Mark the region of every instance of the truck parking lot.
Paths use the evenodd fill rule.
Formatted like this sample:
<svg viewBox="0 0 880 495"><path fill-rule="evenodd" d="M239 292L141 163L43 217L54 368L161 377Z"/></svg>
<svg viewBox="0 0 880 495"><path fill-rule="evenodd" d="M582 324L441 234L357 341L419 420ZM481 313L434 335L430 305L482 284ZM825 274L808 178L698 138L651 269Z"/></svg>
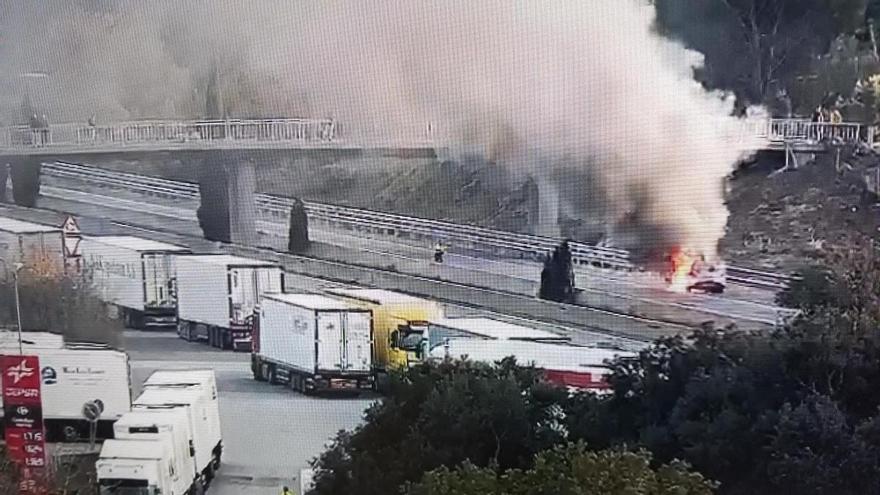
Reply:
<svg viewBox="0 0 880 495"><path fill-rule="evenodd" d="M224 352L201 344L184 342L173 332L153 333L127 331L124 343L130 356L134 397L139 394L144 380L156 369L194 369L213 368L216 373L224 447L223 465L211 487L211 495L249 495L278 494L282 485L298 486L295 478L300 469L306 467L310 459L319 454L338 430L354 428L360 421L364 410L376 399L372 395L356 398L325 398L304 396L289 389L253 381L248 354Z"/></svg>

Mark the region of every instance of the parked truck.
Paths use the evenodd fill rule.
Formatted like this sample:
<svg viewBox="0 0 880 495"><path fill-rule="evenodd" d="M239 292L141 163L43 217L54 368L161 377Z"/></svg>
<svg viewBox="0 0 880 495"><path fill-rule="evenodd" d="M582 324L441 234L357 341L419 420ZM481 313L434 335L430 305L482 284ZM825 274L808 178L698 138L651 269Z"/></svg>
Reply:
<svg viewBox="0 0 880 495"><path fill-rule="evenodd" d="M261 296L266 293L279 293L284 291L283 270L279 264L229 255L186 255L177 258L178 314L178 335L188 341L202 340L214 347L250 352L252 343L252 316Z"/></svg>
<svg viewBox="0 0 880 495"><path fill-rule="evenodd" d="M51 442L63 441L72 442L89 440L90 426L82 411L86 402L101 401L104 410L97 422L96 439L112 438L112 424L131 408L131 394L129 360L126 353L101 344L73 343L64 344L50 334L43 334L39 337L27 331L23 336L25 354L39 356L43 414L47 440ZM13 338L14 332L7 332L0 340L0 354L19 355L17 338Z"/></svg>
<svg viewBox="0 0 880 495"><path fill-rule="evenodd" d="M436 302L382 289L336 288L325 290L327 294L370 310L373 317L373 340L372 353L373 367L380 387L384 384L387 373L393 370L406 368L419 361L421 356L401 343L415 340L420 341L426 331L428 322L443 319L443 308Z"/></svg>
<svg viewBox="0 0 880 495"><path fill-rule="evenodd" d="M182 408L159 410L136 410L125 414L114 425L115 439L105 441L96 465L98 481L102 494L154 493L191 495L204 492L205 487L200 474L196 470L192 434L187 413Z"/></svg>
<svg viewBox="0 0 880 495"><path fill-rule="evenodd" d="M62 230L58 227L16 220L0 216L0 258L8 264L5 268L8 275L15 269L14 265L20 263L40 273L54 272L59 273L63 270L63 255Z"/></svg>
<svg viewBox="0 0 880 495"><path fill-rule="evenodd" d="M177 305L175 284L176 276L175 260L178 255L191 253L188 248L130 236L88 236L83 238L81 250L86 270L99 297L104 301L118 308L127 327L142 329L175 329L177 325Z"/></svg>
<svg viewBox="0 0 880 495"><path fill-rule="evenodd" d="M195 477L206 487L214 477L222 462L223 446L215 377L212 370L163 370L154 372L145 382L143 391L133 403L132 410L137 411L149 410L153 411L178 410L185 412L188 420L193 457Z"/></svg>
<svg viewBox="0 0 880 495"><path fill-rule="evenodd" d="M298 391L306 393L335 389L357 390L373 386L371 342L373 334L373 323L371 311L353 304L326 296L311 294L265 294L261 300L259 312L256 318L254 348L252 354L252 372L256 380L285 384Z"/></svg>
<svg viewBox="0 0 880 495"><path fill-rule="evenodd" d="M467 359L480 362L495 363L509 357L515 358L518 364L532 366L542 371L545 379L549 382L571 389L588 390L603 392L611 388L606 378L611 372L609 362L617 358L636 357L635 353L590 347L511 340L499 341L464 338L450 338L432 348L430 352L430 359Z"/></svg>
<svg viewBox="0 0 880 495"><path fill-rule="evenodd" d="M392 347L399 349L416 357L410 361L424 360L435 347L451 339L463 340L464 339L493 341L497 340L530 342L552 344L561 344L571 341L568 337L530 326L512 324L504 321L482 317L463 317L459 318L440 318L416 327L401 325L397 331L391 333Z"/></svg>
<svg viewBox="0 0 880 495"><path fill-rule="evenodd" d="M193 495L202 493L186 485L182 474L184 467L176 464L173 455L173 441L169 433L159 433L152 438L140 439L111 439L104 441L96 465L96 477L101 495Z"/></svg>

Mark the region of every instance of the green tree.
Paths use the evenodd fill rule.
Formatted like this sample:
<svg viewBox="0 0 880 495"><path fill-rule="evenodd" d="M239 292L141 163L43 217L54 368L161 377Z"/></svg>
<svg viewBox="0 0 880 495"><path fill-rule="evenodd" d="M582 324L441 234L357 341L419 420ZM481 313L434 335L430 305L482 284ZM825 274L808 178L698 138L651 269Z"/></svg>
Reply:
<svg viewBox="0 0 880 495"><path fill-rule="evenodd" d="M22 327L26 331L46 331L63 335L66 340L105 343L114 347L120 347L122 332L124 328L120 321L111 317L106 306L84 279L68 277L57 274L35 274L30 270L26 269L20 272L19 285ZM0 325L13 329L17 325L14 286L11 279L0 279Z"/></svg>
<svg viewBox="0 0 880 495"><path fill-rule="evenodd" d="M650 454L645 451L631 452L619 450L588 451L584 444L570 444L539 453L532 468L527 470L513 470L500 473L491 468L478 468L469 463L454 470L443 468L427 474L421 482L407 486L404 492L408 495L578 495L582 494L611 495L701 495L713 493L714 484L708 481L699 474L691 472L685 464L677 462L652 468Z"/></svg>
<svg viewBox="0 0 880 495"><path fill-rule="evenodd" d="M777 90L788 87L796 80L808 74L816 57L828 52L831 41L843 33L852 33L865 24L866 0L654 0L657 12L657 28L659 32L683 43L705 55L705 68L698 75L709 87L733 90L742 100L754 103L767 103L774 97Z"/></svg>
<svg viewBox="0 0 880 495"><path fill-rule="evenodd" d="M301 200L294 198L290 213L289 224L288 251L292 253L297 253L305 251L309 247L310 243L308 225L308 219L304 204Z"/></svg>
<svg viewBox="0 0 880 495"><path fill-rule="evenodd" d="M198 164L198 171L200 190L200 204L197 210L197 218L204 237L208 240L227 243L231 240L228 174L225 167L219 166L212 161L204 160Z"/></svg>
<svg viewBox="0 0 880 495"><path fill-rule="evenodd" d="M574 302L574 274L572 264L572 256L568 241L564 241L556 247L551 255L545 259L544 265L541 274L539 293L539 298L559 302Z"/></svg>
<svg viewBox="0 0 880 495"><path fill-rule="evenodd" d="M340 433L329 450L315 460L315 494L359 493L364 495L396 493L404 483L418 480L426 472L443 466L454 467L468 460L478 466L494 465L503 470L528 466L536 453L561 441L565 434L556 423L558 405L563 400L564 392L541 383L535 370L520 368L510 359L495 366L466 362L445 362L436 366L424 365L393 377L389 396L366 412L366 422L354 431Z"/></svg>
<svg viewBox="0 0 880 495"><path fill-rule="evenodd" d="M39 160L22 159L12 161L10 172L12 183L13 200L16 205L26 207L33 207L37 204L37 199L39 195L41 166Z"/></svg>
<svg viewBox="0 0 880 495"><path fill-rule="evenodd" d="M771 493L789 490L796 493L873 493L880 480L875 466L880 439L876 433L880 400L873 391L880 387L880 343L878 339L878 268L874 247L867 245L834 256L830 271L818 270L802 280L802 286L790 289L782 298L804 311L784 329L767 334L705 328L687 339L680 337L663 339L641 352L637 359L616 361L611 379L613 393L607 397L574 397L566 407L569 434L571 439L583 439L596 447L636 444L649 450L661 463L682 458L704 475L721 483L721 494Z"/></svg>

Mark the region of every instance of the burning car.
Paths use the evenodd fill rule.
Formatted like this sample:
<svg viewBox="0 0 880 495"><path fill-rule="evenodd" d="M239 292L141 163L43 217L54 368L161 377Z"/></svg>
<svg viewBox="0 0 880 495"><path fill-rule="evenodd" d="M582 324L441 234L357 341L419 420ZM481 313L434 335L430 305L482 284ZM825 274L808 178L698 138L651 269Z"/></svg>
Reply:
<svg viewBox="0 0 880 495"><path fill-rule="evenodd" d="M678 292L696 292L718 294L723 293L726 287L726 268L721 262L713 263L708 261L704 255L689 254L683 251L676 251L667 258L669 268L664 277L671 290Z"/></svg>

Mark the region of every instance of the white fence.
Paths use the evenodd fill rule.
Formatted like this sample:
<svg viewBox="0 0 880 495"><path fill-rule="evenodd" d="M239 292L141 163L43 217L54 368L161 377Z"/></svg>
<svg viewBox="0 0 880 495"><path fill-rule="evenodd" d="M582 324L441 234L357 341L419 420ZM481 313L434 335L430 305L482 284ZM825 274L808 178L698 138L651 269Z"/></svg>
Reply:
<svg viewBox="0 0 880 495"><path fill-rule="evenodd" d="M37 130L24 125L6 128L2 144L8 147L79 146L87 147L108 146L121 146L146 143L172 143L229 141L246 142L332 142L335 136L335 122L331 120L299 119L194 121L189 122L157 121L134 122L105 125L58 124Z"/></svg>
<svg viewBox="0 0 880 495"><path fill-rule="evenodd" d="M263 120L187 121L143 121L94 126L78 124L59 124L40 129L23 126L7 127L0 137L0 146L8 148L61 147L118 147L155 144L159 147L174 143L186 143L223 146L233 143L271 143L310 144L333 143L342 140L352 144L360 142L370 143L431 145L436 137L431 125L381 128L377 127L350 129L340 128L335 121L327 119L268 119ZM873 128L852 123L833 124L812 122L802 119L744 120L740 128L727 129L739 139L751 141L755 147L770 149L786 144L819 144L827 142L847 143L866 142L873 145Z"/></svg>

